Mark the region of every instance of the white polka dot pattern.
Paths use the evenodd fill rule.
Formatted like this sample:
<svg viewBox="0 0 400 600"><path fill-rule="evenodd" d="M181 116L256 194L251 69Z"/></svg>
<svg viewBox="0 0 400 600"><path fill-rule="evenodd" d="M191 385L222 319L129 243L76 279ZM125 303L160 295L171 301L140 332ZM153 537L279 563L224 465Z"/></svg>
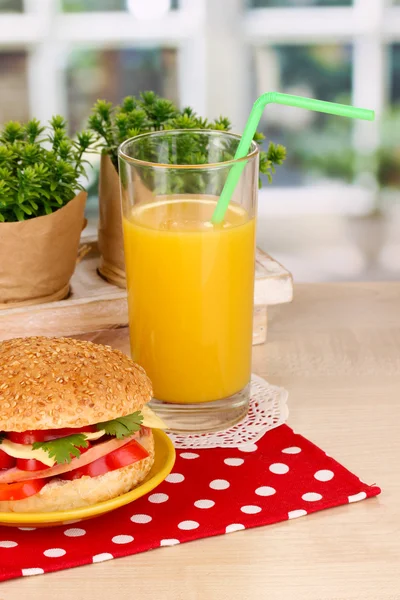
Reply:
<svg viewBox="0 0 400 600"><path fill-rule="evenodd" d="M183 521L178 524L178 528L182 530L193 530L198 528L199 527L199 523L197 521L191 520L186 520L184 521Z"/></svg>
<svg viewBox="0 0 400 600"><path fill-rule="evenodd" d="M273 473L276 474L286 474L289 470L289 468L286 464L282 463L274 463L269 466L269 470Z"/></svg>
<svg viewBox="0 0 400 600"><path fill-rule="evenodd" d="M5 540L4 541L0 541L0 548L13 548L19 545L16 543L18 542Z"/></svg>
<svg viewBox="0 0 400 600"><path fill-rule="evenodd" d="M247 514L256 514L262 511L261 507L254 505L244 505L246 506L242 506L240 510L244 513Z"/></svg>
<svg viewBox="0 0 400 600"><path fill-rule="evenodd" d="M367 496L365 492L364 491L354 495L350 495L348 498L348 502L351 503L360 501L366 498Z"/></svg>
<svg viewBox="0 0 400 600"><path fill-rule="evenodd" d="M85 535L87 531L81 528L72 528L64 531L64 535L65 535L68 537L80 537Z"/></svg>
<svg viewBox="0 0 400 600"><path fill-rule="evenodd" d="M64 549L60 548L51 548L49 549L44 551L43 553L46 557L51 558L58 558L65 555L66 553L66 551Z"/></svg>
<svg viewBox="0 0 400 600"><path fill-rule="evenodd" d="M168 539L162 539L160 542L160 546L171 546L179 544L181 542L177 539L172 538Z"/></svg>
<svg viewBox="0 0 400 600"><path fill-rule="evenodd" d="M303 500L309 502L313 502L318 501L322 499L322 495L318 493L313 492L309 492L304 494L303 493L302 498Z"/></svg>
<svg viewBox="0 0 400 600"><path fill-rule="evenodd" d="M133 523L142 524L146 524L152 521L152 517L150 515L144 514L137 514L131 516L130 519Z"/></svg>
<svg viewBox="0 0 400 600"><path fill-rule="evenodd" d="M229 466L240 466L244 463L244 459L238 458L228 458L224 460L224 463Z"/></svg>
<svg viewBox="0 0 400 600"><path fill-rule="evenodd" d="M41 568L25 568L21 570L23 576L31 576L44 574L44 570Z"/></svg>
<svg viewBox="0 0 400 600"><path fill-rule="evenodd" d="M307 514L307 512L305 510L301 509L297 509L297 510L290 511L288 514L288 519L293 519L308 515Z"/></svg>
<svg viewBox="0 0 400 600"><path fill-rule="evenodd" d="M244 525L243 525L239 523L233 523L235 524L231 524L226 527L226 533L230 533L238 531L243 530L245 529Z"/></svg>
<svg viewBox="0 0 400 600"><path fill-rule="evenodd" d="M256 452L258 448L259 447L255 444L251 443L247 444L245 444L238 446L238 450L242 451L240 452L249 453Z"/></svg>
<svg viewBox="0 0 400 600"><path fill-rule="evenodd" d="M301 452L301 448L296 446L291 446L293 447L289 447L282 450L282 453L287 454L298 454Z"/></svg>
<svg viewBox="0 0 400 600"><path fill-rule="evenodd" d="M230 487L230 483L226 480L222 479L216 479L212 481L211 481L209 485L210 488L216 490L224 490L229 488Z"/></svg>
<svg viewBox="0 0 400 600"><path fill-rule="evenodd" d="M261 486L255 490L255 492L257 495L265 497L274 495L275 493L276 495L276 489L272 487L268 486Z"/></svg>
<svg viewBox="0 0 400 600"><path fill-rule="evenodd" d="M179 473L172 473L166 477L166 481L170 483L179 483L183 482L185 478L184 475L183 475Z"/></svg>
<svg viewBox="0 0 400 600"><path fill-rule="evenodd" d="M103 562L109 560L111 560L115 557L110 553L99 553L101 554L94 555L92 559L93 564L94 563L98 563Z"/></svg>
<svg viewBox="0 0 400 600"><path fill-rule="evenodd" d="M206 499L202 499L194 502L194 506L201 509L208 509L213 507L214 505L215 507L215 502L211 500Z"/></svg>
<svg viewBox="0 0 400 600"><path fill-rule="evenodd" d="M164 503L164 502L168 501L169 497L167 494L163 493L157 493L150 495L148 498L149 502L156 504Z"/></svg>
<svg viewBox="0 0 400 600"><path fill-rule="evenodd" d="M314 478L322 482L327 482L333 479L334 475L333 471L325 469L321 470L319 470L314 474Z"/></svg>
<svg viewBox="0 0 400 600"><path fill-rule="evenodd" d="M133 540L134 542L134 537L130 535L117 535L111 538L113 543L121 545L131 543Z"/></svg>
<svg viewBox="0 0 400 600"><path fill-rule="evenodd" d="M29 527L34 521L26 522L27 526L13 529L0 527L0 579L21 575L27 576L84 564L97 563L159 547L167 547L215 534L239 532L251 527L284 520L294 520L316 511L346 502L352 503L380 493L377 487L369 487L301 436L282 425L254 443L247 443L239 448L216 448L205 450L182 449L178 451L174 469L158 487L134 502L98 519L64 522L61 526L45 529ZM180 560L182 552L177 548L175 557Z"/></svg>
<svg viewBox="0 0 400 600"><path fill-rule="evenodd" d="M194 459L199 458L199 454L191 452L181 452L180 455L181 458L188 459Z"/></svg>

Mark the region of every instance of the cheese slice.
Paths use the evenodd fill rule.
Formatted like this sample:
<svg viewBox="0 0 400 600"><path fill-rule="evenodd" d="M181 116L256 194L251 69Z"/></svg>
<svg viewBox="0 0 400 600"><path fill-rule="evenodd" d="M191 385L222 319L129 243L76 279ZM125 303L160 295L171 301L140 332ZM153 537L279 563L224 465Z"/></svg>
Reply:
<svg viewBox="0 0 400 600"><path fill-rule="evenodd" d="M167 429L167 426L159 416L155 413L146 405L142 407L141 412L143 419L142 424L143 426L155 429Z"/></svg>
<svg viewBox="0 0 400 600"><path fill-rule="evenodd" d="M47 466L51 467L55 464L55 460L49 457L48 453L41 449L33 450L32 445L25 445L16 443L4 438L0 446L0 449L10 456L15 458L28 459L35 459L43 463Z"/></svg>
<svg viewBox="0 0 400 600"><path fill-rule="evenodd" d="M100 431L92 432L93 433L87 432L83 432L83 434L86 438L86 439L90 441L97 440L107 433L103 430L98 430Z"/></svg>

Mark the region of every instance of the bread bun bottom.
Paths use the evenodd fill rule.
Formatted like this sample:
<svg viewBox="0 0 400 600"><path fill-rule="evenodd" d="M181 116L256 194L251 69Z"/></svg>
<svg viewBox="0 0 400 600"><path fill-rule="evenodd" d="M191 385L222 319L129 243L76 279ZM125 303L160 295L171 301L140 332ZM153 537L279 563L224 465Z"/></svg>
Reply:
<svg viewBox="0 0 400 600"><path fill-rule="evenodd" d="M84 476L79 479L68 481L55 478L48 483L36 494L25 499L14 501L0 501L0 512L29 513L53 512L74 509L89 506L116 497L129 491L138 485L148 474L154 462L154 439L151 431L141 436L137 441L148 451L149 456L126 467L112 471L103 475L95 477Z"/></svg>

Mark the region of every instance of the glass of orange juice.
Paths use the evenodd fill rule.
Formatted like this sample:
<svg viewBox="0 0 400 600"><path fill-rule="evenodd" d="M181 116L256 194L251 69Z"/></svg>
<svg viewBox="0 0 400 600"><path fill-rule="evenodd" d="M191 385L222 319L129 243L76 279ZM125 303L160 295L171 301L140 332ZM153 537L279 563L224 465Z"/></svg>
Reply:
<svg viewBox="0 0 400 600"><path fill-rule="evenodd" d="M119 160L129 315L130 338L132 358L144 368L152 381L154 396L152 406L173 431L204 432L224 429L239 421L247 413L250 393L255 254L255 222L258 188L258 147L254 142L247 157L239 160L246 163L222 224L212 224L212 216L229 171L236 162L234 156L240 137L227 132L206 130L173 130L147 133L127 140L119 147Z"/></svg>

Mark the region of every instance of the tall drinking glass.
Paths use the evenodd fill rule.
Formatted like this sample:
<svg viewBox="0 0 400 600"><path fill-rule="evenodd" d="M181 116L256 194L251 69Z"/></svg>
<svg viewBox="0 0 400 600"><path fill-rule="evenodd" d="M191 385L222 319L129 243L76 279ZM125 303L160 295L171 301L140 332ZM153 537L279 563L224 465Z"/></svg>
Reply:
<svg viewBox="0 0 400 600"><path fill-rule="evenodd" d="M131 349L132 358L145 369L153 383L154 397L151 405L173 430L190 432L213 431L226 428L239 421L248 411L251 364L255 255L255 222L258 188L258 147L254 142L247 157L239 160L246 163L222 224L213 225L211 218L229 171L235 163L234 155L241 137L225 132L206 130L177 130L154 132L137 136L123 143L119 149L119 158Z"/></svg>

